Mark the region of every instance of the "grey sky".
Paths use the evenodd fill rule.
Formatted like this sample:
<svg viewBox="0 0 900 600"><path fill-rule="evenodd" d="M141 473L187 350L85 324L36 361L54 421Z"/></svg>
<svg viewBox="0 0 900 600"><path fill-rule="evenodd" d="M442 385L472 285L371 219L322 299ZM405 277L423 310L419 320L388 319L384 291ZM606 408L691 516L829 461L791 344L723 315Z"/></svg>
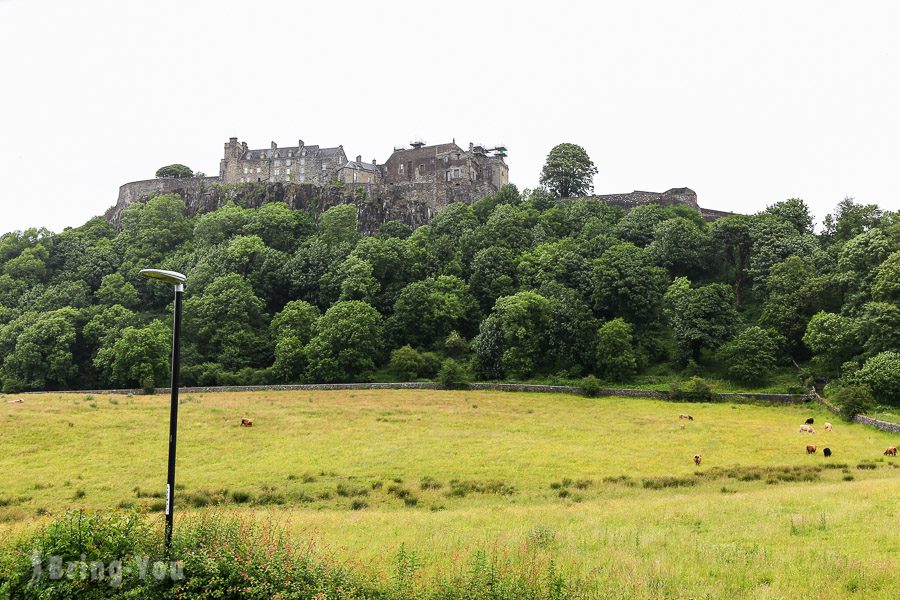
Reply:
<svg viewBox="0 0 900 600"><path fill-rule="evenodd" d="M227 137L237 136L254 147L295 144L343 145L348 155L385 160L393 147L414 139L507 145L511 180L521 188L534 186L547 153L554 144L567 140L584 146L600 169L594 183L597 194L691 186L705 207L751 213L785 197L804 197L820 220L844 195L898 210L900 181L900 3L894 2L610 2L372 2L80 1L0 0L0 182L0 232L39 225L55 229L78 225L114 204L120 183L152 177L157 167L177 161L214 175Z"/></svg>

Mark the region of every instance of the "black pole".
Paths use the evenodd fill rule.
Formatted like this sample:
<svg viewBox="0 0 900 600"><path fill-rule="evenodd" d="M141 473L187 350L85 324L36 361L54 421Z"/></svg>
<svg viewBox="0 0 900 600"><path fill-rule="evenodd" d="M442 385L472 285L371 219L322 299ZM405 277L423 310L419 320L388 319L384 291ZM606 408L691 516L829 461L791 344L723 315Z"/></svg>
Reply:
<svg viewBox="0 0 900 600"><path fill-rule="evenodd" d="M175 301L173 321L173 339L171 369L171 400L168 468L166 504L165 546L167 553L172 543L175 484L176 450L177 432L179 379L180 369L180 336L183 288L183 284L175 284Z"/></svg>

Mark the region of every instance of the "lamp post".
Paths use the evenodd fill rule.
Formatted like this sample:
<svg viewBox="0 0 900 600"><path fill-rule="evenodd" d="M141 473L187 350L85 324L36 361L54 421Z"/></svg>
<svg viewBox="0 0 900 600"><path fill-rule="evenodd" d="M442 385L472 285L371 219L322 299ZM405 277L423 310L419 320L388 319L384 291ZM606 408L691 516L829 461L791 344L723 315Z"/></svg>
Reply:
<svg viewBox="0 0 900 600"><path fill-rule="evenodd" d="M180 359L180 336L183 292L186 276L178 272L155 269L141 269L140 274L146 277L159 280L174 286L175 298L173 325L173 338L171 368L171 393L170 426L167 482L165 513L166 517L165 536L165 547L168 552L171 545L173 528L176 453Z"/></svg>

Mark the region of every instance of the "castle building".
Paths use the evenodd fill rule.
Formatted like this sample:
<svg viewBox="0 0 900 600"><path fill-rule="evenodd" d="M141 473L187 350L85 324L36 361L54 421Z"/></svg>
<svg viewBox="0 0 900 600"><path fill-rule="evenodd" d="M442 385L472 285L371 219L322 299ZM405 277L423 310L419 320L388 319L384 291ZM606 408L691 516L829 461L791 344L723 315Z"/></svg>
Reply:
<svg viewBox="0 0 900 600"><path fill-rule="evenodd" d="M421 142L413 142L410 148L395 148L385 165L378 165L374 158L371 163L363 162L360 155L353 161L348 160L342 146L323 148L317 145L306 145L300 139L297 146L279 148L273 141L268 149L250 149L246 143L233 136L225 145L224 157L220 162L219 180L224 183L306 183L323 186L337 180L347 184L429 184L441 188L465 186L471 184L487 185L497 189L509 182L508 166L503 162L507 150L502 147L488 149L471 143L466 151L454 142L428 146Z"/></svg>
<svg viewBox="0 0 900 600"><path fill-rule="evenodd" d="M443 183L451 185L458 185L466 183L488 182L496 189L509 182L508 166L504 162L505 148L501 147L488 150L470 143L468 151L464 150L454 142L429 146L421 142L414 142L409 149L395 149L383 167L384 181L389 184L412 183Z"/></svg>
<svg viewBox="0 0 900 600"><path fill-rule="evenodd" d="M262 182L269 183L282 182L309 183L321 186L331 182L335 177L339 169L347 164L347 158L342 146L327 148L322 148L317 145L306 145L300 139L297 146L278 148L276 143L272 141L269 149L249 149L246 142L238 142L238 138L232 137L225 145L224 157L220 162L219 179L225 183L239 183Z"/></svg>
<svg viewBox="0 0 900 600"><path fill-rule="evenodd" d="M363 163L361 155L358 155L355 161L349 161L337 170L337 179L343 183L352 184L360 183L365 184L369 183L373 184L382 182L382 173L374 158L371 163Z"/></svg>

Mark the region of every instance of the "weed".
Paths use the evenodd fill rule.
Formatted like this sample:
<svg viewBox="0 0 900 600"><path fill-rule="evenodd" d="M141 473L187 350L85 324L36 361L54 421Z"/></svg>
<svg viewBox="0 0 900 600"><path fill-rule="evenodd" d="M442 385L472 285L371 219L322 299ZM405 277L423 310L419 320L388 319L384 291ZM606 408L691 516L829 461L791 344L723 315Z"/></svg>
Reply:
<svg viewBox="0 0 900 600"><path fill-rule="evenodd" d="M302 477L302 483L311 483L316 481L316 479L314 475L310 473L304 473Z"/></svg>
<svg viewBox="0 0 900 600"><path fill-rule="evenodd" d="M671 487L688 487L696 485L698 479L691 477L660 476L662 477L649 478L643 479L643 487L646 489L661 489Z"/></svg>
<svg viewBox="0 0 900 600"><path fill-rule="evenodd" d="M383 482L379 480L380 481L373 481L371 484L371 489L373 490L377 490L382 488L383 486Z"/></svg>
<svg viewBox="0 0 900 600"><path fill-rule="evenodd" d="M847 474L843 476L843 481L847 481L847 482L856 480L854 476L850 474Z"/></svg>
<svg viewBox="0 0 900 600"><path fill-rule="evenodd" d="M420 489L425 490L433 489L436 490L442 488L443 486L440 482L433 478L429 476L424 476L420 483Z"/></svg>
<svg viewBox="0 0 900 600"><path fill-rule="evenodd" d="M865 462L864 463L860 463L857 465L857 469L862 470L873 470L877 468L877 465L873 463L869 463Z"/></svg>
<svg viewBox="0 0 900 600"><path fill-rule="evenodd" d="M575 481L574 486L576 488L582 490L586 489L593 484L592 480L588 479L580 479Z"/></svg>
<svg viewBox="0 0 900 600"><path fill-rule="evenodd" d="M719 491L723 494L733 494L737 492L737 490L723 486Z"/></svg>
<svg viewBox="0 0 900 600"><path fill-rule="evenodd" d="M231 493L231 497L232 501L238 504L243 504L251 501L254 497L249 493L244 491L236 490Z"/></svg>
<svg viewBox="0 0 900 600"><path fill-rule="evenodd" d="M531 545L541 548L548 548L556 544L557 535L554 529L541 525L535 525L526 535L527 542Z"/></svg>
<svg viewBox="0 0 900 600"><path fill-rule="evenodd" d="M369 494L369 490L363 487L350 487L342 482L337 485L336 492L339 497L348 497L365 496Z"/></svg>
<svg viewBox="0 0 900 600"><path fill-rule="evenodd" d="M119 400L115 398L111 398L110 397L109 402L111 405L117 405L119 404Z"/></svg>
<svg viewBox="0 0 900 600"><path fill-rule="evenodd" d="M351 504L351 510L361 510L367 508L368 504L364 501L359 499L354 499Z"/></svg>
<svg viewBox="0 0 900 600"><path fill-rule="evenodd" d="M76 500L82 499L86 496L86 492L82 489L78 489L74 494L73 499Z"/></svg>

